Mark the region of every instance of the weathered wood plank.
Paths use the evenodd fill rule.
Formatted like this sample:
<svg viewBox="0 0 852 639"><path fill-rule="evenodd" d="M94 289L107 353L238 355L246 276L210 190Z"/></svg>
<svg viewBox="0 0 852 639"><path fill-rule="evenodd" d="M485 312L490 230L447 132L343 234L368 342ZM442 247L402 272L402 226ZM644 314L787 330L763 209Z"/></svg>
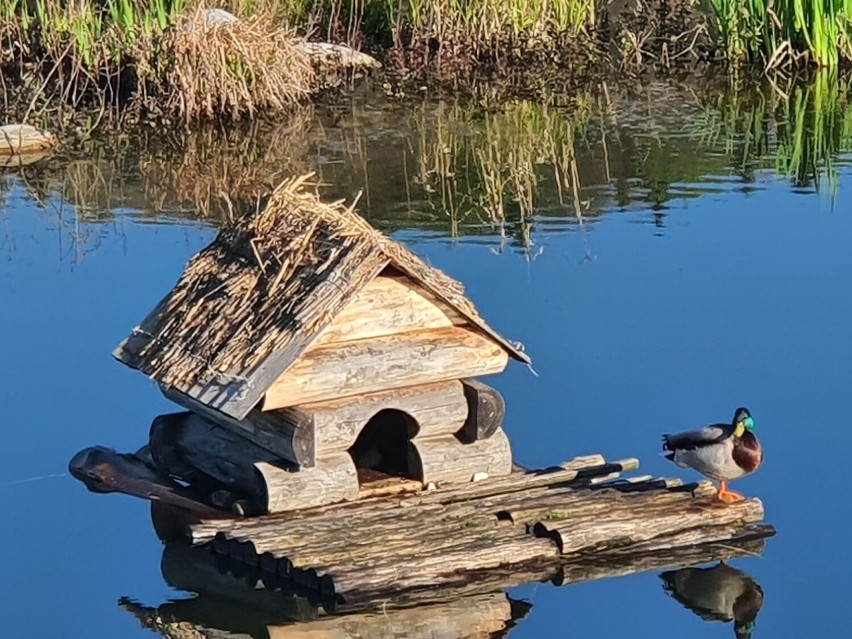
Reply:
<svg viewBox="0 0 852 639"><path fill-rule="evenodd" d="M500 393L495 389L476 379L464 379L463 384L464 392L469 408L468 417L459 435L462 441L469 442L489 438L497 429L502 427L505 414L505 401Z"/></svg>
<svg viewBox="0 0 852 639"><path fill-rule="evenodd" d="M368 393L342 399L298 405L297 410L310 417L315 435L314 447L319 455L350 448L354 444L363 426L380 411L389 409L403 412L413 418L418 424L417 436L427 436L453 434L461 428L468 414L468 405L460 380L449 381ZM276 411L286 415L290 409L280 409Z"/></svg>
<svg viewBox="0 0 852 639"><path fill-rule="evenodd" d="M267 411L253 410L243 419L237 419L218 410L214 409L175 389L161 386L161 390L166 397L212 422L223 427L284 459L301 466L310 468L315 464L316 454L314 439L314 425L310 415L296 408L291 408L285 411Z"/></svg>
<svg viewBox="0 0 852 639"><path fill-rule="evenodd" d="M198 472L248 497L266 512L267 486L254 464L260 461L287 466L289 462L233 432L215 424L192 412L184 412L159 416L153 420L150 430L150 451L157 467L192 484L196 481Z"/></svg>
<svg viewBox="0 0 852 639"><path fill-rule="evenodd" d="M352 301L337 315L331 325L324 329L312 344L311 348L342 342L393 335L410 331L450 327L454 324L441 310L406 283L405 279L379 276L364 287Z"/></svg>
<svg viewBox="0 0 852 639"><path fill-rule="evenodd" d="M279 466L263 462L256 463L255 467L262 476L266 488L268 512L272 513L313 507L336 502L357 499L359 495L359 488L357 471L350 455L345 451L318 458L314 467L291 472Z"/></svg>
<svg viewBox="0 0 852 639"><path fill-rule="evenodd" d="M461 377L500 373L509 362L507 352L493 341L465 328L452 327L415 333L409 333L356 341L311 349L269 387L262 401L262 410L267 410L390 389L456 379Z"/></svg>
<svg viewBox="0 0 852 639"><path fill-rule="evenodd" d="M526 472L516 472L504 477L494 477L481 481L393 499L372 500L367 502L333 504L308 511L285 513L230 522L225 526L215 521L194 523L187 530L188 537L195 543L204 543L212 539L219 530L227 530L235 536L249 537L263 530L290 531L297 535L320 534L325 525L331 530L354 525L356 521L369 520L377 521L387 517L403 519L403 514L416 507L423 516L439 511L450 505L477 501L487 498L498 500L498 511L512 495L531 489L562 486L569 487L576 482L583 483L594 477L607 474L616 469L632 470L639 466L634 458L606 463L600 455L579 457L552 468ZM301 533L302 526L308 527Z"/></svg>
<svg viewBox="0 0 852 639"><path fill-rule="evenodd" d="M7 124L0 127L0 155L15 155L40 151L52 148L56 145L56 139L52 134L40 130L30 125L22 124Z"/></svg>
<svg viewBox="0 0 852 639"><path fill-rule="evenodd" d="M468 443L463 443L453 435L424 438L416 437L410 442L409 455L409 465L414 475L418 477L425 483L433 482L437 484L450 483L470 483L478 472L493 477L509 475L512 471L512 454L508 438L502 429L498 429L489 438Z"/></svg>
<svg viewBox="0 0 852 639"><path fill-rule="evenodd" d="M681 531L708 525L719 526L759 522L763 517L763 506L759 499L751 499L728 505L709 500L683 500L676 507L663 497L671 493L655 491L643 494L631 494L634 516L628 517L631 511L619 507L580 514L564 520L540 521L534 525L533 532L538 536L547 537L557 542L562 553L566 555L602 550L608 547L624 546L647 541L675 531Z"/></svg>

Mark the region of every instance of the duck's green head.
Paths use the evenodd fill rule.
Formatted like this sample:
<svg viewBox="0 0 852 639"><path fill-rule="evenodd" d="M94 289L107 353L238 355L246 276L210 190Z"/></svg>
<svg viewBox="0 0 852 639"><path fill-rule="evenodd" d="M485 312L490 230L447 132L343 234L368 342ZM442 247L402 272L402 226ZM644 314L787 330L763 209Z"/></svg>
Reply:
<svg viewBox="0 0 852 639"><path fill-rule="evenodd" d="M735 435L738 437L742 437L746 431L752 432L755 427L755 423L748 409L744 407L740 407L735 412L733 423L735 427Z"/></svg>

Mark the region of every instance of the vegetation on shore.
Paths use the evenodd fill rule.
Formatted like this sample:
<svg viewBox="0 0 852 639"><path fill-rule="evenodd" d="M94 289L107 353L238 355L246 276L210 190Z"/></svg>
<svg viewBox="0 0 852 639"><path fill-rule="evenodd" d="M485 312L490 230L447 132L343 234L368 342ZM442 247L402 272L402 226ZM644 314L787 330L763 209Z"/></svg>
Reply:
<svg viewBox="0 0 852 639"><path fill-rule="evenodd" d="M263 111L281 111L315 93L324 81L297 45L305 37L341 42L376 53L393 73L424 83L427 73L464 83L473 70L510 71L520 69L525 82L546 76L532 70L555 64L557 79L602 70L656 68L723 60L733 64L756 63L775 68L806 64L835 67L852 61L852 0L417 0L154 0L7 0L0 4L0 66L7 112L26 120L38 113L129 113L144 117L187 120L217 116L237 118ZM209 6L230 9L240 20L220 24L202 19L198 12Z"/></svg>
<svg viewBox="0 0 852 639"><path fill-rule="evenodd" d="M788 67L803 64L812 64L822 67L837 67L840 63L852 63L852 0L703 0L715 17L715 35L720 45L724 47L728 61L735 63L759 61L768 68Z"/></svg>

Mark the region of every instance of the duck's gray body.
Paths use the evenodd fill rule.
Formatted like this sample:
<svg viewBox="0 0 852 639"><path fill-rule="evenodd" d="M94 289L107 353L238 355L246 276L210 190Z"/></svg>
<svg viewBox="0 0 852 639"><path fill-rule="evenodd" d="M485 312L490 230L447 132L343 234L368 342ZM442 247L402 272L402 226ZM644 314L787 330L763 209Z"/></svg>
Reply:
<svg viewBox="0 0 852 639"><path fill-rule="evenodd" d="M714 425L673 435L664 435L665 447L669 452L664 455L681 467L693 469L708 477L721 481L733 480L743 476L747 473L735 463L733 454L734 442L734 427L730 425Z"/></svg>

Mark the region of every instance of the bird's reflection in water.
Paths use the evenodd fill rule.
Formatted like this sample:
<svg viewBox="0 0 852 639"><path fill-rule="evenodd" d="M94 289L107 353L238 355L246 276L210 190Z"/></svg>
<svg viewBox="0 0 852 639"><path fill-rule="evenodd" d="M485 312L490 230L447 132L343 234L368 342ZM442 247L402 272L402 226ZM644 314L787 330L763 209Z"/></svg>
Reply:
<svg viewBox="0 0 852 639"><path fill-rule="evenodd" d="M733 622L737 639L752 639L756 618L763 605L764 593L758 582L746 573L721 562L709 568L688 567L660 574L664 590L685 607L707 621Z"/></svg>

